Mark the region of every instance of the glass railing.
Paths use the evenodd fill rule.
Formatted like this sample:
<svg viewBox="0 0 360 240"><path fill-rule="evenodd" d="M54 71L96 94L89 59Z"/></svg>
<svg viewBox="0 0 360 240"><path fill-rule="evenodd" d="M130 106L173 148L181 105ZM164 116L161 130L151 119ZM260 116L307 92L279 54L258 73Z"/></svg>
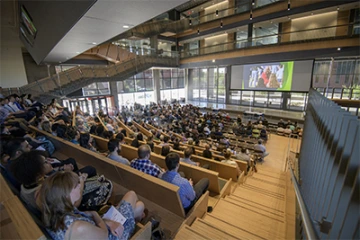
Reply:
<svg viewBox="0 0 360 240"><path fill-rule="evenodd" d="M33 94L35 97L41 94L52 94L50 92L56 89L60 89L66 85L81 79L100 78L107 78L139 69L142 65L150 66L169 66L173 67L178 66L178 62L179 60L177 52L157 51L150 49L137 48L129 51L135 53L134 57L123 62L111 65L105 66L94 65L90 66L78 66L51 76L46 78L41 79L20 88L20 92Z"/></svg>
<svg viewBox="0 0 360 240"><path fill-rule="evenodd" d="M314 41L324 39L333 39L338 38L351 37L356 34L349 35L347 29L352 28L356 23L349 24L333 26L312 29L287 32L276 34L267 35L256 37L251 38L238 41L228 42L211 46L181 52L181 58L191 57L201 55L220 52L229 51L245 48L256 47L267 45L272 45L292 43L297 43L307 41Z"/></svg>

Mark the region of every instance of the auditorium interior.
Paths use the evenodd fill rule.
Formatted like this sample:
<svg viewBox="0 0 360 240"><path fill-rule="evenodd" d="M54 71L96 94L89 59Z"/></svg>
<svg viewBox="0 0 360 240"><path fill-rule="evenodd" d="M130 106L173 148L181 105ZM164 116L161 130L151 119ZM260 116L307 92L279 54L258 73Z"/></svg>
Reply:
<svg viewBox="0 0 360 240"><path fill-rule="evenodd" d="M356 0L149 0L145 1L107 0L60 0L1 0L0 123L1 174L0 179L0 239L90 239L207 239L360 239L360 137L360 3ZM79 178L74 185L53 186L62 177ZM112 209L124 217L123 223L109 217ZM80 189L80 199L73 201L75 189ZM68 196L59 197L60 205L53 204L59 192ZM50 192L59 187L53 198ZM52 168L47 173L43 164ZM144 160L149 164L141 169Z"/></svg>

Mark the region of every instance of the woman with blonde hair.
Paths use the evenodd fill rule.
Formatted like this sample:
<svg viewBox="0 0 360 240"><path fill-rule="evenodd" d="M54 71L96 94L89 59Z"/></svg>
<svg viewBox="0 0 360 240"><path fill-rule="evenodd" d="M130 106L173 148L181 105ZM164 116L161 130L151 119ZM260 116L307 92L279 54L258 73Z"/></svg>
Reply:
<svg viewBox="0 0 360 240"><path fill-rule="evenodd" d="M73 239L129 239L135 228L135 221L141 219L144 215L144 204L138 200L137 195L132 191L127 192L116 208L127 220L123 225L114 221L102 219L97 212L93 211L82 212L77 209L74 204L81 197L81 193L79 181L79 177L75 174L71 172L58 172L45 180L39 192L38 204L42 214L43 222L48 232L54 240Z"/></svg>
<svg viewBox="0 0 360 240"><path fill-rule="evenodd" d="M241 173L241 169L240 171L238 164L237 165L236 161L235 161L231 159L232 153L230 149L226 149L228 150L224 150L224 154L225 160L222 160L221 162L231 165L235 166L237 170L237 177L239 177Z"/></svg>
<svg viewBox="0 0 360 240"><path fill-rule="evenodd" d="M279 88L280 86L279 82L277 81L276 74L272 73L270 76L270 79L267 85L268 88Z"/></svg>

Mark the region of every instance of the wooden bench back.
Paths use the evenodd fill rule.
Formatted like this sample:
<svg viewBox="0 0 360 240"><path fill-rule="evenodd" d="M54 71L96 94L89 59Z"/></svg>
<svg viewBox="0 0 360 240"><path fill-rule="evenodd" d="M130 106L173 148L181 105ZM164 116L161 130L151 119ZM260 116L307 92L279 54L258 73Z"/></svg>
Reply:
<svg viewBox="0 0 360 240"><path fill-rule="evenodd" d="M125 129L127 133L128 137L130 135L132 135L135 133L126 125L125 124L125 123L116 117L115 118L115 119L121 127Z"/></svg>
<svg viewBox="0 0 360 240"><path fill-rule="evenodd" d="M46 238L44 234L38 226L27 210L21 202L18 197L13 194L7 183L0 173L0 184L1 188L0 195L0 223L1 221L0 233L1 239L38 239L45 240Z"/></svg>
<svg viewBox="0 0 360 240"><path fill-rule="evenodd" d="M193 182L196 183L202 178L208 178L210 182L209 187L209 191L214 192L212 193L220 194L220 188L218 180L219 173L209 170L184 163L180 163L179 171L184 172L187 178L192 178ZM131 161L137 157L137 148L127 145L122 145L121 155ZM150 160L154 163L158 165L162 168L167 169L165 162L165 157L155 153L151 153ZM108 140L100 137L94 136L94 138L96 141L97 145L106 146L107 151L107 144ZM227 165L233 168L236 170L234 166Z"/></svg>
<svg viewBox="0 0 360 240"><path fill-rule="evenodd" d="M147 137L152 136L152 133L148 130L146 129L142 126L136 122L134 121L132 121L132 122L137 129L139 129L139 131Z"/></svg>
<svg viewBox="0 0 360 240"><path fill-rule="evenodd" d="M232 179L233 181L237 181L237 172L236 167L231 165L220 162L215 160L209 159L193 154L191 158L195 162L199 162L201 166L206 164L209 165L209 169L213 171L215 171L219 173L219 177L226 179ZM155 145L154 148L154 152L158 154L161 154L161 146ZM184 152L182 151L173 150L173 152L175 152L179 154L182 159L184 156Z"/></svg>
<svg viewBox="0 0 360 240"><path fill-rule="evenodd" d="M44 135L53 143L58 151L70 157L73 157L76 161L82 165L90 165L96 168L99 174L104 174L105 177L122 186L130 190L134 190L139 195L147 199L168 210L181 217L185 217L184 209L183 209L178 192L179 191L179 187L141 172L130 167L112 160L98 153L81 147L70 142L54 136L38 129L34 127L30 127L35 131ZM137 151L134 147L127 146L121 149L126 157L137 156ZM104 147L106 141L106 150L108 140L99 138L94 138L99 146L102 139Z"/></svg>

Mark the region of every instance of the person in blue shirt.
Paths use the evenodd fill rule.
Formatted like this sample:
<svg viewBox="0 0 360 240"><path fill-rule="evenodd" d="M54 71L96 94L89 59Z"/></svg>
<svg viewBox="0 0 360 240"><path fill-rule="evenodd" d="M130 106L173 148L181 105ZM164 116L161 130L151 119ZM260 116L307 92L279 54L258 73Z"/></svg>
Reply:
<svg viewBox="0 0 360 240"><path fill-rule="evenodd" d="M180 159L179 155L176 153L169 153L165 159L166 165L168 170L162 175L162 179L166 181L175 185L179 186L179 191L180 199L186 214L201 196L203 194L207 191L209 185L209 181L206 177L202 179L193 186L193 183L191 179L187 180L186 178L181 177L178 171Z"/></svg>

